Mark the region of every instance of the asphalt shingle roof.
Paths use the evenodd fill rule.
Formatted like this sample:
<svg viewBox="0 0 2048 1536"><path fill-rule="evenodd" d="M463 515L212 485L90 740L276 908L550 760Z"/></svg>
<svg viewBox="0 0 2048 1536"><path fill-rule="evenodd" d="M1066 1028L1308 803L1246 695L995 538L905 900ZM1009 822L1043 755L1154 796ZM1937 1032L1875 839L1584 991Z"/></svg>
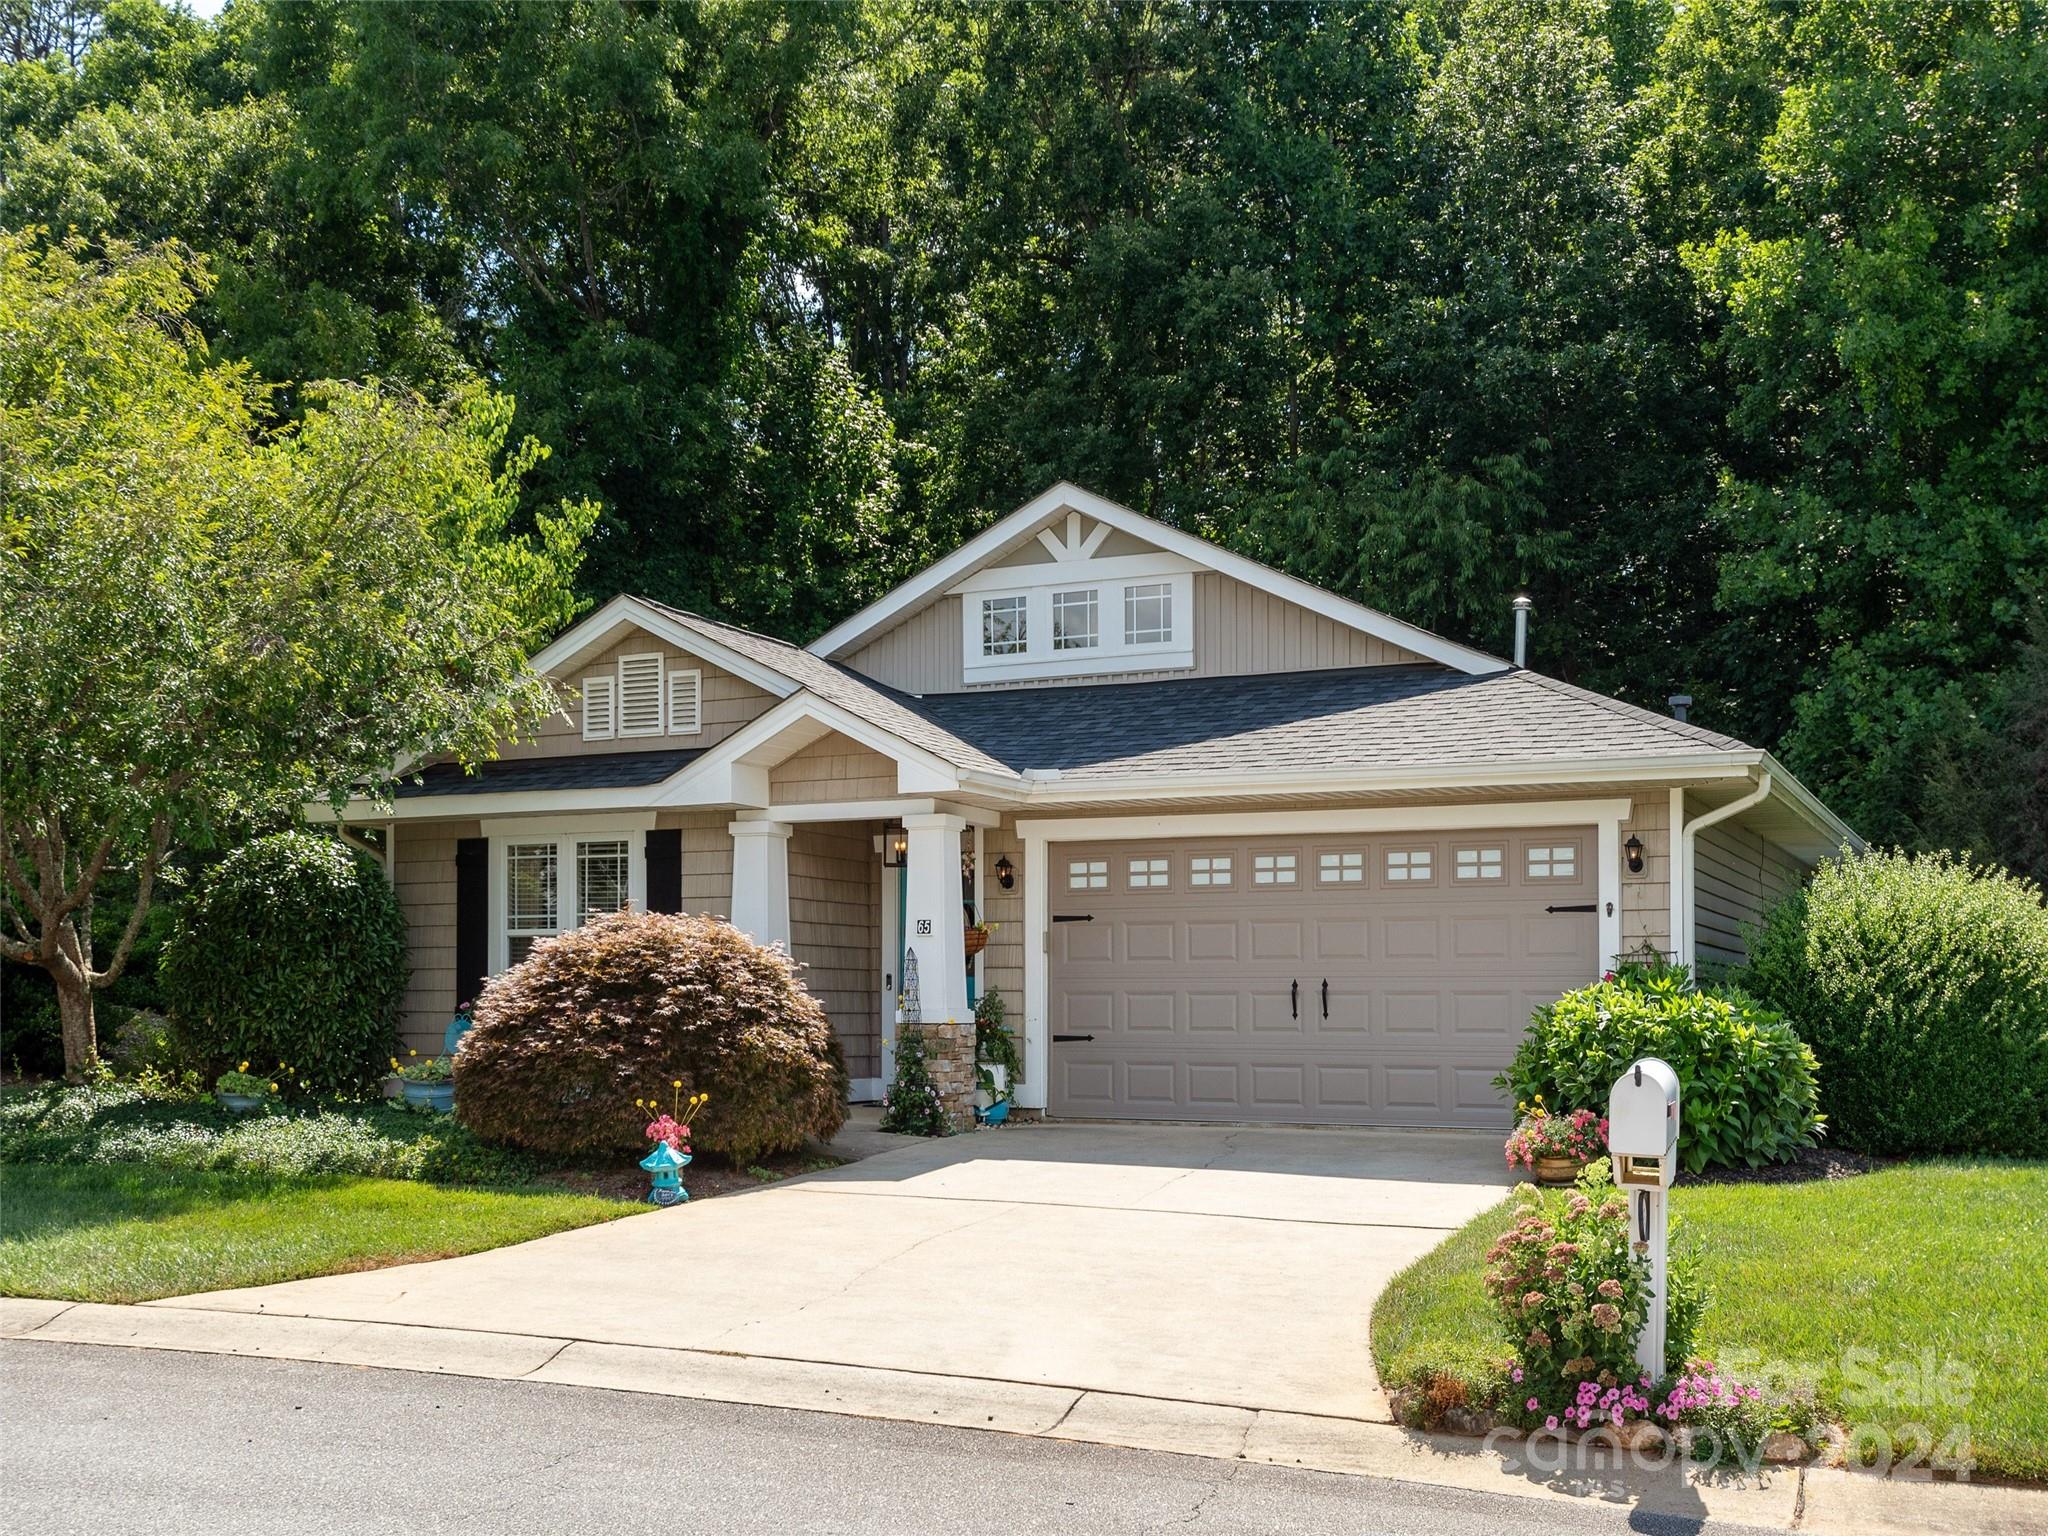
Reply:
<svg viewBox="0 0 2048 1536"><path fill-rule="evenodd" d="M839 706L958 767L1002 774L1008 772L1002 760L956 734L934 717L919 698L888 687L795 645L650 600L642 599L677 622L776 671L814 695Z"/></svg>
<svg viewBox="0 0 2048 1536"><path fill-rule="evenodd" d="M661 782L703 754L702 748L680 750L582 754L570 756L500 760L481 763L469 774L456 763L437 764L418 771L419 782L402 781L393 792L400 799L547 790L636 787Z"/></svg>
<svg viewBox="0 0 2048 1536"><path fill-rule="evenodd" d="M1204 774L1356 768L1371 769L1637 757L1743 750L1739 741L1520 669L1475 676L1434 665L1403 665L1274 674L929 695L918 702L938 723L996 755L1016 771L1056 770L1067 780L1144 774L1198 778Z"/></svg>

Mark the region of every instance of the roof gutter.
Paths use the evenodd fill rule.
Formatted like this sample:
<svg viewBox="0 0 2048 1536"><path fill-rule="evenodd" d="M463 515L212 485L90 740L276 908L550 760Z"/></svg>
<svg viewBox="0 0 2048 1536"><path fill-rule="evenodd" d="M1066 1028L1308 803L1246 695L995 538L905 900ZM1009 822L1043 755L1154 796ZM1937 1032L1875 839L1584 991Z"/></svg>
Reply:
<svg viewBox="0 0 2048 1536"><path fill-rule="evenodd" d="M1753 808L1769 798L1773 787L1773 773L1766 769L1761 772L1757 787L1747 795L1685 822L1675 842L1676 866L1671 872L1674 939L1679 964L1690 966L1695 963L1696 881L1694 877L1696 842L1700 832Z"/></svg>

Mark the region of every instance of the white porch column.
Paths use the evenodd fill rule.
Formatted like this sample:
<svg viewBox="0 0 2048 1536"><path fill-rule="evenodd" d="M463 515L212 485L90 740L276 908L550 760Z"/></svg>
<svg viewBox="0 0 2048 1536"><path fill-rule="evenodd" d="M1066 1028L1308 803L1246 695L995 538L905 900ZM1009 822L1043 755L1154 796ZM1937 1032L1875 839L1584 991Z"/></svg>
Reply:
<svg viewBox="0 0 2048 1536"><path fill-rule="evenodd" d="M793 830L791 824L771 821L736 821L730 824L734 853L730 919L734 926L764 945L780 943L787 949L791 939L787 846Z"/></svg>
<svg viewBox="0 0 2048 1536"><path fill-rule="evenodd" d="M903 821L908 837L904 946L917 954L921 1023L967 1022L972 1016L966 995L961 871L963 816L939 813L904 816Z"/></svg>

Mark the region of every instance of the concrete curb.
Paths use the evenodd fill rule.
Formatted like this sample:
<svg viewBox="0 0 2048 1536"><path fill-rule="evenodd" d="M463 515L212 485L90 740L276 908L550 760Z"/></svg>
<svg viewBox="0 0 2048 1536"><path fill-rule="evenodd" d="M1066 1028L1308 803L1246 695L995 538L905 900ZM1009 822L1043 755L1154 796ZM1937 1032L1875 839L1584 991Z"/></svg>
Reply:
<svg viewBox="0 0 2048 1536"><path fill-rule="evenodd" d="M1756 1479L1699 1474L1685 1465L1629 1466L1603 1447L1569 1446L1560 1466L1517 1466L1515 1442L1496 1450L1471 1438L1425 1435L1382 1423L1096 1391L760 1356L335 1319L214 1311L155 1304L145 1308L0 1297L0 1336L61 1343L255 1356L638 1392L952 1426L1406 1481L1487 1493L1581 1503L1591 1500L1648 1514L1858 1536L1951 1531L1958 1536L2020 1536L2048 1529L2048 1493L1982 1485L1935 1484L1827 1469L1767 1469Z"/></svg>

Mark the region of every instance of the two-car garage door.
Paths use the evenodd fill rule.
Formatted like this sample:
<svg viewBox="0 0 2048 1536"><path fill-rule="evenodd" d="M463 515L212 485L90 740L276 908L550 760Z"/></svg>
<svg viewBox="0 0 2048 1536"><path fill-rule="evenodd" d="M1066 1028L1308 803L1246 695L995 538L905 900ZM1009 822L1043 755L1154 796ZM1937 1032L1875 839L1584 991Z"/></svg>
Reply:
<svg viewBox="0 0 2048 1536"><path fill-rule="evenodd" d="M1592 828L1527 831L1241 839L1166 843L1061 844L1051 848L1050 1112L1093 1117L1447 1126L1504 1126L1508 1111L1491 1080L1510 1060L1533 1008L1594 977L1597 940Z"/></svg>

